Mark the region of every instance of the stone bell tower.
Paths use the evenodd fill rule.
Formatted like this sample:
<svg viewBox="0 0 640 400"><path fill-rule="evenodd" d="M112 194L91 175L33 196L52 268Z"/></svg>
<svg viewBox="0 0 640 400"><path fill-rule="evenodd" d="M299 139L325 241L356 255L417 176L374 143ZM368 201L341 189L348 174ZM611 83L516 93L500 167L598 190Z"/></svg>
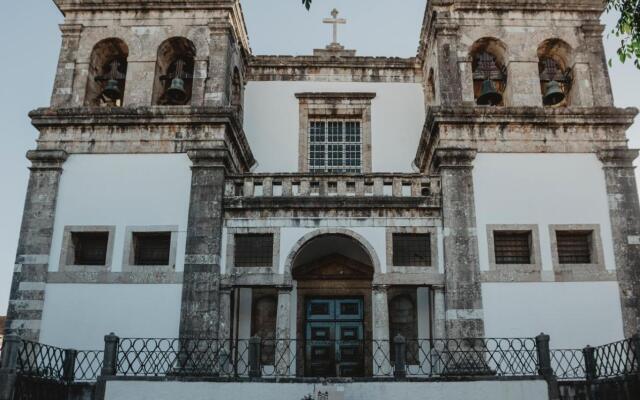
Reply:
<svg viewBox="0 0 640 400"><path fill-rule="evenodd" d="M159 154L186 153L192 162L190 202L189 206L180 326L180 336L218 336L218 329L227 330L225 312L219 309L219 270L222 228L222 203L225 174L247 172L255 162L243 131L243 89L250 50L239 0L53 0L66 17L62 26L62 45L50 107L33 111L30 116L39 133L37 148L27 154L32 166L11 294L7 330L33 340L38 340L49 267L49 259L59 182L67 159L75 155L118 154Z"/></svg>
<svg viewBox="0 0 640 400"><path fill-rule="evenodd" d="M419 55L423 65L427 111L427 120L415 163L423 171L438 173L442 176L446 272L446 318L449 337L480 337L484 335L482 282L570 282L603 280L604 268L593 265L582 268L554 261L554 268L518 272L517 268L481 271L478 250L488 246L477 241L491 226L476 226L483 209L477 207L477 183L474 176L478 159L501 160L508 154L514 171L519 162L539 163L543 156L561 160L560 165L571 165L574 156L604 168L604 182L599 189L607 193L625 334L631 337L640 322L638 310L640 283L640 247L636 244L640 230L640 210L632 163L638 152L627 147L626 133L638 110L615 108L605 58L600 19L604 3L599 0L571 0L554 2L502 0L498 1L432 0L427 8ZM552 245L554 238L553 226L542 224L532 216L538 204L511 204L514 210L545 230ZM508 188L494 196L498 200L511 197ZM505 215L496 215L494 224L504 224ZM570 221L562 229L578 229ZM554 213L551 200L546 212ZM517 207L531 207L528 211L516 210ZM521 179L526 179L528 172L523 169ZM552 199L559 205L563 199Z"/></svg>

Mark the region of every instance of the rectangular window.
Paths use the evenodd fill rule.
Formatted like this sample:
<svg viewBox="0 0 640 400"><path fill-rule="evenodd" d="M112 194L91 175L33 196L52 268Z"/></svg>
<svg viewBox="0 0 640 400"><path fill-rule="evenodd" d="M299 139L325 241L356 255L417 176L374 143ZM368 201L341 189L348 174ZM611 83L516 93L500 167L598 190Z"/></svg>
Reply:
<svg viewBox="0 0 640 400"><path fill-rule="evenodd" d="M531 253L531 231L525 231L517 232L511 231L494 231L494 242L495 260L496 264L532 264Z"/></svg>
<svg viewBox="0 0 640 400"><path fill-rule="evenodd" d="M273 249L274 241L273 234L235 234L234 266L240 268L249 267L273 267Z"/></svg>
<svg viewBox="0 0 640 400"><path fill-rule="evenodd" d="M393 262L394 266L431 266L431 238L430 234L413 234L393 233Z"/></svg>
<svg viewBox="0 0 640 400"><path fill-rule="evenodd" d="M102 266L106 265L107 252L109 237L109 232L71 232L73 249L73 265L94 266Z"/></svg>
<svg viewBox="0 0 640 400"><path fill-rule="evenodd" d="M361 122L354 120L340 121L342 120L328 120L324 121L312 120L309 126L309 168L311 172L357 173L362 172L362 143Z"/></svg>
<svg viewBox="0 0 640 400"><path fill-rule="evenodd" d="M556 231L558 259L560 264L588 264L592 263L592 239L593 231Z"/></svg>
<svg viewBox="0 0 640 400"><path fill-rule="evenodd" d="M133 234L134 265L141 266L162 266L169 265L170 261L171 241L171 232L139 232Z"/></svg>

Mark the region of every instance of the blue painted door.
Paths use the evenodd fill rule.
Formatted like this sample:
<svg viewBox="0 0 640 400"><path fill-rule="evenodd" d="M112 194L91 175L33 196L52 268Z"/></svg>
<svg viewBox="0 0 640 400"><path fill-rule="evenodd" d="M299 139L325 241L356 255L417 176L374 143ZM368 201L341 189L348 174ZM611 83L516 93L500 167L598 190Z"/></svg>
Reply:
<svg viewBox="0 0 640 400"><path fill-rule="evenodd" d="M364 372L364 346L363 342L364 324L363 299L315 298L307 301L306 314L305 341L306 359L306 375L317 377L355 377L362 376Z"/></svg>

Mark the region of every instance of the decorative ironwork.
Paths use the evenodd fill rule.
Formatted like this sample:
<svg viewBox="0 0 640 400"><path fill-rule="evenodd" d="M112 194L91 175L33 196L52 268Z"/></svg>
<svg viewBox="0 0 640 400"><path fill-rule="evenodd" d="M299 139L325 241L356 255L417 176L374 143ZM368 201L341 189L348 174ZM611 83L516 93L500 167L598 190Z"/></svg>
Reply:
<svg viewBox="0 0 640 400"><path fill-rule="evenodd" d="M23 341L18 354L18 370L21 375L59 381L62 381L64 374L64 363L65 353L64 349L59 348L39 343L28 341Z"/></svg>
<svg viewBox="0 0 640 400"><path fill-rule="evenodd" d="M551 351L551 366L558 380L582 380L586 378L586 372L583 351L580 349L555 349Z"/></svg>
<svg viewBox="0 0 640 400"><path fill-rule="evenodd" d="M103 362L104 352L102 351L78 351L76 355L75 368L74 372L75 382L95 382L100 374Z"/></svg>
<svg viewBox="0 0 640 400"><path fill-rule="evenodd" d="M628 339L595 348L594 355L595 360L596 378L613 378L639 373L639 361L637 358L640 354L640 349L634 348L634 343L632 339Z"/></svg>

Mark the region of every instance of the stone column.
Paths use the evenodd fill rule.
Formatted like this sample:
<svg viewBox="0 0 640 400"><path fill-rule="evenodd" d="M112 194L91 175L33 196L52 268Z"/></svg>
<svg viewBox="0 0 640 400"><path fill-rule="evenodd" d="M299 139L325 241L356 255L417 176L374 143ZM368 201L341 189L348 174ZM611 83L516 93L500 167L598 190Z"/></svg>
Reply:
<svg viewBox="0 0 640 400"><path fill-rule="evenodd" d="M540 89L539 62L537 58L533 59L525 59L511 60L507 67L508 76L507 81L507 86L505 92L505 105L517 107L543 107L542 96Z"/></svg>
<svg viewBox="0 0 640 400"><path fill-rule="evenodd" d="M73 95L73 87L76 65L77 54L79 47L80 39L83 29L83 25L77 24L63 24L59 26L62 33L62 42L51 102L51 107L71 106Z"/></svg>
<svg viewBox="0 0 640 400"><path fill-rule="evenodd" d="M433 309L434 314L432 319L433 323L433 335L432 339L442 339L446 338L445 300L444 287L438 286L433 286L432 289L434 294L433 299L434 304Z"/></svg>
<svg viewBox="0 0 640 400"><path fill-rule="evenodd" d="M606 26L597 23L595 24L587 24L582 26L582 31L584 35L584 48L588 55L589 65L591 72L591 83L593 94L594 106L599 107L609 107L614 105L612 91L602 35Z"/></svg>
<svg viewBox="0 0 640 400"><path fill-rule="evenodd" d="M221 150L192 150L187 153L193 163L192 170L191 190L187 232L180 326L180 338L218 338L219 328L219 302L220 262L223 216L223 204L226 152Z"/></svg>
<svg viewBox="0 0 640 400"><path fill-rule="evenodd" d="M7 321L5 328L5 334L15 334L27 340L38 341L40 330L49 262L59 184L63 164L67 158L67 153L63 151L51 150L28 151L27 157L32 163L19 240L10 296Z"/></svg>
<svg viewBox="0 0 640 400"><path fill-rule="evenodd" d="M210 53L209 60L208 75L205 86L204 101L205 106L228 106L230 102L230 92L232 75L233 30L232 26L226 21L217 21L209 24L210 34Z"/></svg>
<svg viewBox="0 0 640 400"><path fill-rule="evenodd" d="M373 370L374 376L387 375L391 373L390 335L388 304L388 285L373 285L372 302L373 310L372 317L373 327L372 331L373 339L372 347L373 357Z"/></svg>
<svg viewBox="0 0 640 400"><path fill-rule="evenodd" d="M436 35L437 57L440 103L443 106L462 105L462 92L461 75L458 63L458 25L441 23L436 26Z"/></svg>
<svg viewBox="0 0 640 400"><path fill-rule="evenodd" d="M448 338L475 338L484 336L483 312L475 212L472 166L477 151L470 149L452 149L437 149L436 154L436 162L441 174L442 182L444 237L445 282L445 304L446 332Z"/></svg>
<svg viewBox="0 0 640 400"><path fill-rule="evenodd" d="M625 337L630 337L640 330L640 206L633 162L637 158L639 151L621 148L600 151L598 155L604 166L605 179L607 191L616 265L616 271L620 291Z"/></svg>
<svg viewBox="0 0 640 400"><path fill-rule="evenodd" d="M220 375L224 376L232 372L231 363L231 351L232 347L231 328L232 324L231 311L231 301L232 287L227 284L221 284L219 291L219 320L218 337L220 341L219 362Z"/></svg>
<svg viewBox="0 0 640 400"><path fill-rule="evenodd" d="M291 293L293 288L290 286L283 286L278 288L278 303L276 329L276 347L275 351L276 371L276 375L280 377L292 375L293 370L290 370L292 357L292 352L295 346L290 340L291 324Z"/></svg>

